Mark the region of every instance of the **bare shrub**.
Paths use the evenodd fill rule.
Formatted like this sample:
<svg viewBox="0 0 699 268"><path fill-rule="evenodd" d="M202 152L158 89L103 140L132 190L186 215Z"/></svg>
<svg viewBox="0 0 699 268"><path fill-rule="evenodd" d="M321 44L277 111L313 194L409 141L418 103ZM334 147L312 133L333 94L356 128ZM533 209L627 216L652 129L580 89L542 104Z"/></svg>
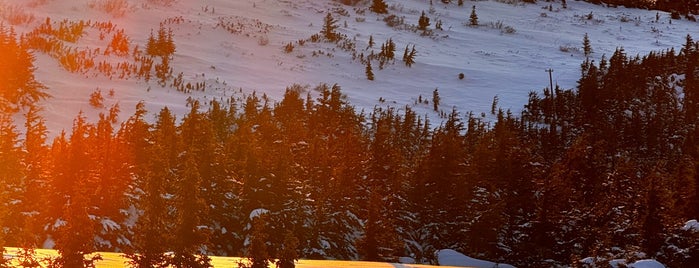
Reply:
<svg viewBox="0 0 699 268"><path fill-rule="evenodd" d="M269 44L269 38L267 36L263 35L259 37L258 38L258 45L263 46L265 46Z"/></svg>
<svg viewBox="0 0 699 268"><path fill-rule="evenodd" d="M577 46L567 45L561 45L559 48L559 49L561 52L570 53L579 53L581 52L580 48L576 47Z"/></svg>
<svg viewBox="0 0 699 268"><path fill-rule="evenodd" d="M93 0L88 3L88 7L98 10L111 15L114 17L123 17L131 8L127 0Z"/></svg>
<svg viewBox="0 0 699 268"><path fill-rule="evenodd" d="M147 0L148 3L156 5L166 6L170 6L177 1L175 0Z"/></svg>
<svg viewBox="0 0 699 268"><path fill-rule="evenodd" d="M104 98L99 88L98 88L90 94L90 97L89 102L92 107L97 108L104 108Z"/></svg>
<svg viewBox="0 0 699 268"><path fill-rule="evenodd" d="M0 17L1 17L8 22L13 25L27 24L32 22L35 18L33 14L29 13L19 5L11 5L0 2Z"/></svg>
<svg viewBox="0 0 699 268"><path fill-rule="evenodd" d="M27 2L27 6L32 8L46 4L49 1L47 0L31 0Z"/></svg>

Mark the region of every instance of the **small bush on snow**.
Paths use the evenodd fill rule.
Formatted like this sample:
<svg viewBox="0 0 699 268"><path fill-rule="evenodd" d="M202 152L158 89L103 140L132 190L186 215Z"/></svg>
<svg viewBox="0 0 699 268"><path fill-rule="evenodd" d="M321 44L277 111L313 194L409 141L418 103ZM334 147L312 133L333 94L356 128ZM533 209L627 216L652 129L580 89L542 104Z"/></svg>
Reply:
<svg viewBox="0 0 699 268"><path fill-rule="evenodd" d="M0 2L0 16L8 22L13 25L27 24L32 22L35 18L33 14L26 12L22 6L18 5L6 5L2 2Z"/></svg>
<svg viewBox="0 0 699 268"><path fill-rule="evenodd" d="M111 15L114 17L123 17L131 8L127 0L93 0L88 3L88 7L99 10L106 13Z"/></svg>

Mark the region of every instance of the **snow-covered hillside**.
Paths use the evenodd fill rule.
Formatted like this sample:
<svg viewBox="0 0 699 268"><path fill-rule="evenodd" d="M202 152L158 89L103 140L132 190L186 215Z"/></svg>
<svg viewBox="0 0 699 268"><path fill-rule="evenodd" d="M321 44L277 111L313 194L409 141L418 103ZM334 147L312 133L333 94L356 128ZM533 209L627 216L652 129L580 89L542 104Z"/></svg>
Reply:
<svg viewBox="0 0 699 268"><path fill-rule="evenodd" d="M153 79L108 77L95 71L71 74L54 55L36 52L36 78L45 84L53 97L42 102L51 136L68 127L81 109L91 120L114 103L120 103L122 120L131 115L137 102L145 101L150 112L168 106L183 114L187 97L205 99L238 97L251 92L265 93L273 100L279 100L287 86L294 84L309 85L309 90L320 83L340 84L354 106L360 109L370 109L377 105L412 106L421 113L436 119L438 115L432 111L432 104L416 103L419 98L431 101L433 89L438 88L442 101L439 109L449 112L454 107L463 112L472 111L478 114L489 111L494 97L498 96L500 106L518 113L532 90L540 90L549 85L548 68L553 69L553 82L564 88L573 88L580 74L579 67L584 58L582 40L585 33L589 34L595 59L611 54L617 47L623 47L630 56L682 46L686 35L697 32L699 23L671 20L668 13L620 8L605 8L578 1L570 1L564 10L559 3L509 4L504 1L468 1L462 6L427 0L387 1L390 10L386 16L368 11L369 1L361 1L357 6L347 6L335 1L209 0L83 0L71 1L49 0L5 0L0 3L0 14L6 25L12 25L19 34L30 32L49 19L55 28L61 20L112 23L116 31L123 29L130 42L129 51L144 50L150 34L156 32L161 24L172 30L176 49L171 65L173 78L181 73L183 81L192 84L206 82L206 90L182 93L169 86L162 87ZM355 55L378 53L380 45L390 38L396 43L398 60L380 70L374 62L375 81L366 80L365 67ZM355 47L348 49L326 42L298 42L318 33L329 11L338 22L339 29ZM88 27L76 42L63 42L64 46L77 51L105 51L114 31L106 36L94 27ZM399 59L406 45L414 45L417 51L416 64L409 68ZM100 53L94 61L114 64L131 61L132 57ZM431 35L412 30L423 10L430 19ZM105 96L104 109L88 105L89 95L98 90ZM390 14L402 19L403 25L389 28L383 18ZM473 5L477 10L479 27L467 26ZM289 42L295 46L292 52L285 52L283 48ZM366 50L370 36L375 40L375 47ZM443 30L435 29L438 20ZM463 73L466 77L461 81L458 74Z"/></svg>

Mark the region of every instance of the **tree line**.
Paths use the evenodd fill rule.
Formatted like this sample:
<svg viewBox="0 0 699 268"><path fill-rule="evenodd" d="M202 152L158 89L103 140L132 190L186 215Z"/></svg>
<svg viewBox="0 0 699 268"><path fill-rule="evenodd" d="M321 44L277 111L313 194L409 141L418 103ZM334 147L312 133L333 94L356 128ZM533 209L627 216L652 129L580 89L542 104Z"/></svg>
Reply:
<svg viewBox="0 0 699 268"><path fill-rule="evenodd" d="M358 111L348 102L339 85L290 86L279 103L253 93L240 100L188 101L189 112L179 119L168 107L151 114L141 102L132 116L120 123L116 104L92 123L79 113L71 129L48 141L45 119L38 115L41 108L25 102L24 124L16 125L9 109L0 116L0 212L2 228L0 244L28 248L55 247L61 255L54 263L59 266L76 267L86 265L85 255L98 250L124 252L134 267L175 266L206 267L210 261L203 254L250 257L250 267L265 267L275 258L287 265L297 258L394 261L400 256L411 256L419 262L436 262L435 249L451 248L476 257L523 266L574 264L585 256L597 256L601 260L646 255L672 266L687 266L699 258L698 233L680 228L685 221L699 217L699 147L697 143L699 103L697 76L699 45L689 36L678 54L674 49L630 58L621 47L608 59L604 56L596 63L589 59L581 64L581 77L576 88L533 91L520 115L494 107L492 120L454 110L436 127L409 107Z"/></svg>

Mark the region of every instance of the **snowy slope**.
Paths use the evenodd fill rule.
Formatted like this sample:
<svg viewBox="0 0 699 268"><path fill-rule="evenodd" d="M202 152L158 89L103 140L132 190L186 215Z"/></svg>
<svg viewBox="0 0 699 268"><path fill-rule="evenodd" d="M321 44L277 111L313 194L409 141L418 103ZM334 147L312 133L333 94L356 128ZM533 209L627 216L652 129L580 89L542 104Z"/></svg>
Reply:
<svg viewBox="0 0 699 268"><path fill-rule="evenodd" d="M36 78L44 83L53 97L42 102L49 129L54 136L62 129L69 129L73 119L82 109L92 121L114 103L120 103L122 120L131 115L137 102L146 101L148 110L155 111L167 105L181 114L185 111L185 100L190 97L205 100L234 97L254 91L265 93L273 100L279 100L286 86L296 83L310 86L309 90L320 83L340 84L352 104L361 109L372 109L375 105L414 106L420 113L438 119L430 104L415 104L419 96L429 100L434 89L438 87L442 101L440 109L450 112L453 106L460 111L489 112L494 95L498 96L502 107L520 111L530 91L542 89L550 84L547 69L552 68L554 82L565 88L573 88L579 76L579 67L584 58L581 48L583 35L588 32L593 48L592 58L598 59L605 53L608 57L618 47L623 47L630 56L681 46L686 35L699 32L699 24L684 20L671 22L667 13L658 13L660 20L656 22L656 12L621 8L609 9L577 1L569 1L567 10L555 2L548 11L549 3L542 1L536 4L508 4L495 1L468 1L461 7L436 1L432 7L427 0L386 1L390 7L389 13L403 18L406 24L415 25L422 10L431 18L432 36L421 36L419 32L388 27L382 19L385 15L377 15L367 10L368 0L354 8L331 1L215 0L75 0L6 0L0 2L0 14L6 25L13 23L11 13L19 13L35 19L13 25L18 33L27 33L49 17L55 22L64 19L106 22L111 21L128 35L132 50L136 45L143 49L151 31L156 32L161 22L172 29L177 49L172 62L174 75L182 73L185 81L207 83L206 91L187 94L159 86L154 80L108 78L100 75L71 73L63 69L55 58L42 53L36 55ZM397 45L397 61L381 70L374 66L375 81L366 80L363 63L352 59L352 53L329 43L306 43L285 54L283 44L309 38L320 31L324 15L331 10L342 32L357 45L355 52L369 54L366 48L370 34L377 44L373 50L378 53L378 47L390 37ZM100 40L96 30L88 30L79 41L67 45L77 48L104 48L110 39ZM98 88L105 94L114 88L114 95L105 97L105 109L88 106L89 95ZM415 45L418 52L415 65L409 69L399 60L406 45ZM122 13L104 11L98 4L109 2L128 2ZM467 27L470 12L475 4L480 27ZM111 55L99 59L116 63L130 58ZM515 29L514 33L505 33L496 27L498 23ZM443 30L433 30L437 20L441 20ZM232 25L233 31L226 30L221 25ZM459 73L465 73L465 80L457 79Z"/></svg>

